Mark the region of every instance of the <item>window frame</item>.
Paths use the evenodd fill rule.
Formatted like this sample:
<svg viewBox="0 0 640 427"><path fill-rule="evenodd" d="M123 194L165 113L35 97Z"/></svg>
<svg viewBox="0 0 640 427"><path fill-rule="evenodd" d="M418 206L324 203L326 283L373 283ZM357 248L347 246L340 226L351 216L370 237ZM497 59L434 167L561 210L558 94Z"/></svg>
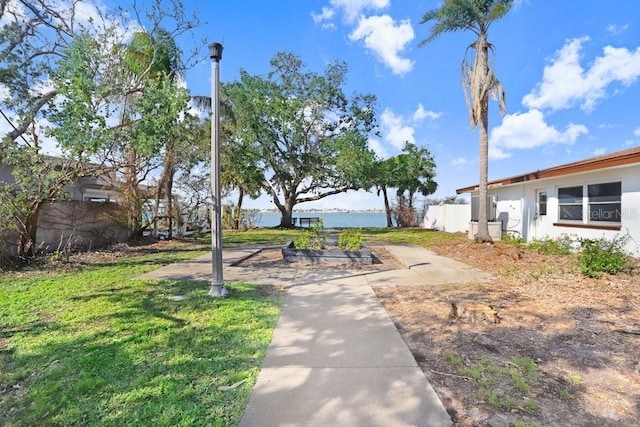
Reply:
<svg viewBox="0 0 640 427"><path fill-rule="evenodd" d="M557 222L553 225L564 226L579 226L599 228L608 228L619 229L622 224L622 180L613 180L609 181L590 182L579 185L568 185L556 188L557 206ZM616 211L618 220L594 220L592 208L598 205L606 206L611 205L617 205ZM577 206L581 206L581 219L571 219L561 218L563 206ZM562 202L560 197L562 190L568 190L581 188L582 197L574 197L574 201ZM597 186L607 187L616 186L619 191L602 195L593 195L595 191L589 192ZM565 199L570 199L570 197L565 197ZM595 199L600 197L600 201ZM581 199L580 203L576 199Z"/></svg>
<svg viewBox="0 0 640 427"><path fill-rule="evenodd" d="M587 189L587 204L586 208L587 218L587 224L593 224L616 225L621 225L622 219L622 185L621 181L611 181L609 182L604 182L588 184L586 185ZM616 211L618 220L601 220L593 219L592 210L592 205L617 205L618 207ZM590 191L592 187L601 186L610 186L617 185L618 189L618 194L599 196L591 196ZM591 200L598 197L606 198L604 200Z"/></svg>
<svg viewBox="0 0 640 427"><path fill-rule="evenodd" d="M558 202L558 207L557 214L558 222L564 222L573 224L584 223L584 185L569 185L571 186L558 187L556 191L557 198ZM580 206L580 219L574 219L562 218L562 208L565 206ZM580 189L580 196L573 197L574 202L565 202L563 203L560 195L562 190L569 190L571 189ZM579 202L577 201L579 198Z"/></svg>

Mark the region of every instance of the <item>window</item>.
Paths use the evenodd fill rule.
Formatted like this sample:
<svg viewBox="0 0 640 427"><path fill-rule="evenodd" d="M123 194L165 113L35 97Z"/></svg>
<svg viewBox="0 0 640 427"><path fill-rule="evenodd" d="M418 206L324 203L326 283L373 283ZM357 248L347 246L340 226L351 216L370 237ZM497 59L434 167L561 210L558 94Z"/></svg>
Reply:
<svg viewBox="0 0 640 427"><path fill-rule="evenodd" d="M582 221L583 217L583 186L577 186L573 187L558 188L559 218L561 220L578 221Z"/></svg>
<svg viewBox="0 0 640 427"><path fill-rule="evenodd" d="M588 222L608 222L621 223L621 182L613 182L611 183L594 184L587 186L588 202L588 209L589 213Z"/></svg>
<svg viewBox="0 0 640 427"><path fill-rule="evenodd" d="M621 182L609 182L579 186L558 188L559 221L576 222L581 222L586 224L601 225L605 226L609 225L620 224L622 215L621 202ZM540 192L540 208L542 211L542 195ZM586 209L583 208L586 202ZM583 219L586 213L586 220Z"/></svg>
<svg viewBox="0 0 640 427"><path fill-rule="evenodd" d="M538 196L538 210L539 216L546 216L547 214L547 192L545 191L539 191Z"/></svg>
<svg viewBox="0 0 640 427"><path fill-rule="evenodd" d="M496 197L488 194L487 199L487 221L496 221ZM471 200L471 222L477 222L479 217L479 195L472 195Z"/></svg>

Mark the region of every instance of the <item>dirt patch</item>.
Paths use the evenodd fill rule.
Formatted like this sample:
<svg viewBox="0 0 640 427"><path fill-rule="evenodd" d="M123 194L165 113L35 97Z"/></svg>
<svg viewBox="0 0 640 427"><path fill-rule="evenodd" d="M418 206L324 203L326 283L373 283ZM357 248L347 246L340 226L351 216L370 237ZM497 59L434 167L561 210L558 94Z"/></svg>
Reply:
<svg viewBox="0 0 640 427"><path fill-rule="evenodd" d="M433 247L434 252L462 261L492 274L496 278L491 284L477 284L410 287L379 287L376 292L457 426L640 426L640 276L620 275L589 279L579 274L575 256L544 256L532 250L500 242L492 245L481 245L470 242L454 242ZM471 310L498 314L497 323L491 315L451 315L462 311L452 309L452 303L468 306Z"/></svg>

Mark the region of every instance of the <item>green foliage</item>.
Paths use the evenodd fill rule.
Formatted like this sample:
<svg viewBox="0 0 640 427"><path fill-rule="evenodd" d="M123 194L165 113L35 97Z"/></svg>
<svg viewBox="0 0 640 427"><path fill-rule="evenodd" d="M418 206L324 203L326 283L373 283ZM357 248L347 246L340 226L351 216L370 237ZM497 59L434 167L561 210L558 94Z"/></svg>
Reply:
<svg viewBox="0 0 640 427"><path fill-rule="evenodd" d="M283 219L290 216L296 204L306 201L316 200L351 189L364 188L375 156L367 145L367 139L375 128L375 96L354 94L350 99L342 91L346 80L347 66L342 62L329 63L324 74L308 71L299 57L295 54L280 52L271 59L271 70L267 77L253 76L242 70L240 81L225 87L225 94L233 110L235 125L232 141L237 141L263 168L263 188L272 198L279 209L290 215L283 215L282 227L292 227Z"/></svg>
<svg viewBox="0 0 640 427"><path fill-rule="evenodd" d="M507 232L502 239L502 243L503 242L510 245L516 246L520 246L524 244L525 242L524 237L523 239L520 235L508 233Z"/></svg>
<svg viewBox="0 0 640 427"><path fill-rule="evenodd" d="M535 240L528 245L532 249L537 250L540 254L547 255L567 255L571 253L570 248L570 241L563 239L548 239Z"/></svg>
<svg viewBox="0 0 640 427"><path fill-rule="evenodd" d="M375 174L372 178L372 184L378 188L379 192L384 192L385 201L388 197L387 190L393 187L396 191L396 200L395 215L397 223L400 227L411 227L416 225L415 195L420 194L424 196L434 193L438 187L435 180L436 170L435 160L428 149L423 147L419 148L414 144L406 143L401 153L393 157L376 162L374 169ZM389 210L389 205L384 207Z"/></svg>
<svg viewBox="0 0 640 427"><path fill-rule="evenodd" d="M601 273L616 274L622 271L631 269L631 265L624 248L629 238L629 234L616 236L612 239L600 238L602 239L581 239L582 249L578 256L578 260L579 268L582 274L588 277L598 277Z"/></svg>
<svg viewBox="0 0 640 427"><path fill-rule="evenodd" d="M234 230L224 230L222 238L223 242L223 245L231 245L244 244L248 245L265 244L271 245L278 244L284 244L289 241L295 240L305 233L304 231L289 229L276 229L266 228L264 229L252 229L241 232Z"/></svg>
<svg viewBox="0 0 640 427"><path fill-rule="evenodd" d="M487 358L483 358L478 361L462 369L461 372L475 381L483 398L490 407L501 408L505 406L510 408L519 407L529 411L537 409L538 403L529 397L531 393L531 382L538 379L539 368L533 359L529 357L517 358L506 362L506 367L498 365Z"/></svg>
<svg viewBox="0 0 640 427"><path fill-rule="evenodd" d="M345 229L340 232L338 238L338 244L339 248L344 250L351 251L356 251L360 249L362 245L362 241L363 237L361 228L354 229L350 228L351 229Z"/></svg>
<svg viewBox="0 0 640 427"><path fill-rule="evenodd" d="M318 250L326 248L326 233L324 230L323 220L319 219L318 221L301 235L297 237L294 241L294 247L297 249L313 249Z"/></svg>

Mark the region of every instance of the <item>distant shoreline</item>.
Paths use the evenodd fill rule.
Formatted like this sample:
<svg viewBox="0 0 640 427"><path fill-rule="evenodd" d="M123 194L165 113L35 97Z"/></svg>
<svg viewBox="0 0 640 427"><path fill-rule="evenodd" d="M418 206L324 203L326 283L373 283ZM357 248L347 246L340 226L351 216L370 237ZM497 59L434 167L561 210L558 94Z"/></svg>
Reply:
<svg viewBox="0 0 640 427"><path fill-rule="evenodd" d="M384 209L328 209L303 209L299 210L294 210L293 213L294 215L298 213L385 213ZM273 208L265 209L256 208L254 209L262 213L264 212L273 213L281 213L278 209Z"/></svg>

